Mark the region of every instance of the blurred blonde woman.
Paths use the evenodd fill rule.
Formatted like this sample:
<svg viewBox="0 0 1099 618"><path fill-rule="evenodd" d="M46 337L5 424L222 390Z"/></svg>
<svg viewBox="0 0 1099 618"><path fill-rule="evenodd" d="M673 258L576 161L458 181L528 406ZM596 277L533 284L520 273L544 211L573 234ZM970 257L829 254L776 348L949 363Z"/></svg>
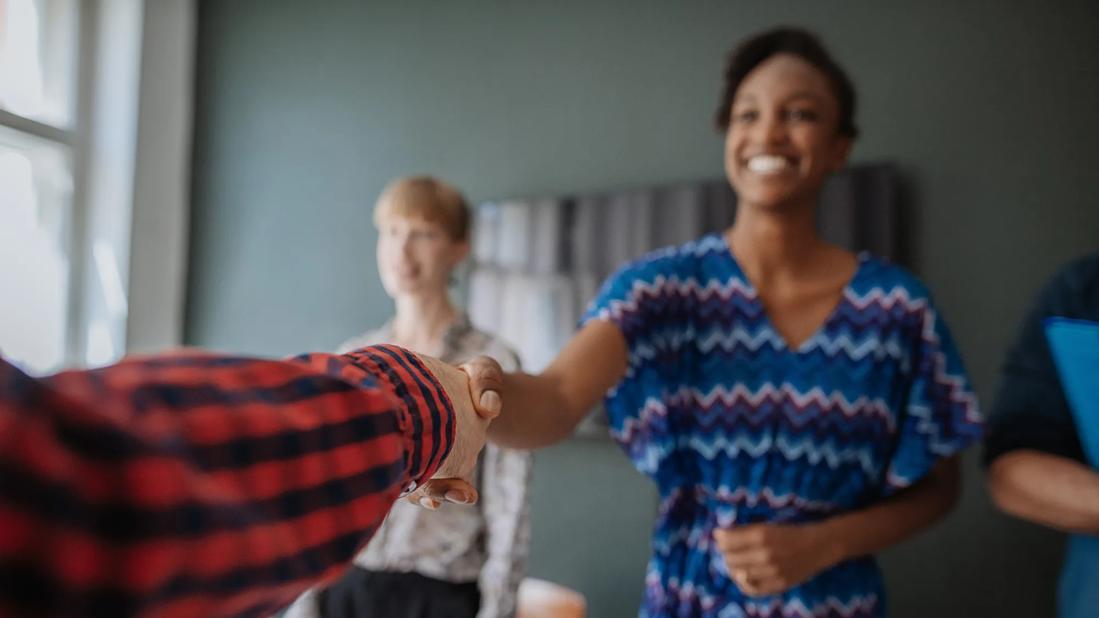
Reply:
<svg viewBox="0 0 1099 618"><path fill-rule="evenodd" d="M529 453L487 445L472 483L480 492L480 501L474 506L450 505L441 509L429 501L422 508L402 500L395 504L389 516L343 577L325 589L311 591L297 600L286 615L337 618L366 616L413 618L514 617L517 591L529 552L530 532L527 489L532 460ZM448 289L454 270L469 253L470 211L465 199L455 188L437 179L425 176L398 179L387 186L377 201L373 217L378 230L377 263L383 286L396 305L395 317L379 328L361 334L340 345L340 352L378 343L391 343L453 363L478 355L492 356L508 370L519 367L516 354L491 335L472 327L467 316L450 300Z"/></svg>

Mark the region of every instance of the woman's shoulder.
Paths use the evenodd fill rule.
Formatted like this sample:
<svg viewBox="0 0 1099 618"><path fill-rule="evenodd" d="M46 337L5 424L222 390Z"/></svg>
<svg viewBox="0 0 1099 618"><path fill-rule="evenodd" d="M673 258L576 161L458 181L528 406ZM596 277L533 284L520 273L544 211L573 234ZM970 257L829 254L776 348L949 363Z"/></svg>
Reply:
<svg viewBox="0 0 1099 618"><path fill-rule="evenodd" d="M462 338L461 349L461 355L466 357L481 355L488 356L496 360L505 371L517 371L521 369L521 365L518 353L513 348L498 337L477 327L470 326Z"/></svg>
<svg viewBox="0 0 1099 618"><path fill-rule="evenodd" d="M1099 252L1094 252L1075 259L1061 266L1053 276L1049 279L1044 287L1052 295L1070 298L1099 298Z"/></svg>
<svg viewBox="0 0 1099 618"><path fill-rule="evenodd" d="M681 244L664 247L650 251L624 264L615 276L631 275L635 277L644 276L692 276L697 272L699 264L710 259L727 259L728 245L720 235L715 233Z"/></svg>
<svg viewBox="0 0 1099 618"><path fill-rule="evenodd" d="M931 302L931 292L927 285L918 277L906 268L887 259L864 252L858 255L861 263L859 272L851 286L859 296L878 296L927 305Z"/></svg>

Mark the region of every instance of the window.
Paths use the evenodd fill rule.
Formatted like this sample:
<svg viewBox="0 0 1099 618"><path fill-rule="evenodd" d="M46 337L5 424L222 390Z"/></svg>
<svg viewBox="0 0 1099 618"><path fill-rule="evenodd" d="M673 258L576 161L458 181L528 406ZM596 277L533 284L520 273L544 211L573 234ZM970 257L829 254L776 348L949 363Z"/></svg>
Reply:
<svg viewBox="0 0 1099 618"><path fill-rule="evenodd" d="M71 360L72 316L69 307L74 290L71 264L74 212L73 167L74 124L76 103L79 0L0 0L0 351L9 360L36 374L58 369Z"/></svg>
<svg viewBox="0 0 1099 618"><path fill-rule="evenodd" d="M5 110L56 127L71 127L74 107L77 23L77 0L0 0L0 104Z"/></svg>
<svg viewBox="0 0 1099 618"><path fill-rule="evenodd" d="M67 348L69 281L67 230L71 219L71 168L68 147L0 127L0 233L0 293L4 299L0 327L0 350L30 370L38 372L55 369L65 362Z"/></svg>
<svg viewBox="0 0 1099 618"><path fill-rule="evenodd" d="M69 367L112 363L128 350L149 351L181 343L186 241L191 62L194 38L194 0L151 2L144 0L0 0L0 355L34 375Z"/></svg>

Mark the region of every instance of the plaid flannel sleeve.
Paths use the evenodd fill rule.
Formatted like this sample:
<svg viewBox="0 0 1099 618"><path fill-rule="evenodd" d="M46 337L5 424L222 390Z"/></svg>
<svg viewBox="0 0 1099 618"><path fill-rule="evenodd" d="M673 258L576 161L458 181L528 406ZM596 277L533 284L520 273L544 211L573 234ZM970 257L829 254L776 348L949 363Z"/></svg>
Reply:
<svg viewBox="0 0 1099 618"><path fill-rule="evenodd" d="M438 381L415 356L395 346L374 346L343 355L310 354L279 362L194 352L130 359L106 368L33 379L0 359L0 615L214 616L266 615L283 606L316 581L336 575L375 530L400 492L432 474L449 452L454 436L454 408Z"/></svg>

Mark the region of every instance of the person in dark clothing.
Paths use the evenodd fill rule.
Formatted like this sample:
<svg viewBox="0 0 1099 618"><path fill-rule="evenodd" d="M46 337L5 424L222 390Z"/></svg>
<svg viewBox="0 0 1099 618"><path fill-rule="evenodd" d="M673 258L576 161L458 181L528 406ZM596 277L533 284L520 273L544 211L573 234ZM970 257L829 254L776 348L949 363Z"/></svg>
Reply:
<svg viewBox="0 0 1099 618"><path fill-rule="evenodd" d="M1043 330L1043 320L1052 316L1099 322L1099 252L1070 263L1051 279L1038 295L1003 366L1002 375L988 425L985 446L985 461L988 467L988 487L993 500L1005 513L1071 534L1059 589L1059 615L1063 618L1094 616L1099 603L1099 472L1086 463L1079 435Z"/></svg>

